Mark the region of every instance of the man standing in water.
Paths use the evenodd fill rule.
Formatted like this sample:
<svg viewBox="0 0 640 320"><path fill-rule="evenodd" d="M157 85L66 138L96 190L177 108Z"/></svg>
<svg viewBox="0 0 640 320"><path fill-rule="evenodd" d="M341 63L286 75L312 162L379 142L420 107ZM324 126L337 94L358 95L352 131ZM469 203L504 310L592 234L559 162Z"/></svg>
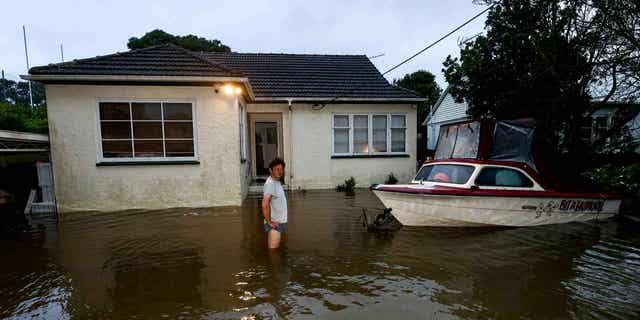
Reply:
<svg viewBox="0 0 640 320"><path fill-rule="evenodd" d="M280 244L281 236L284 231L285 226L287 222L287 203L284 190L281 182L284 172L285 163L281 158L276 158L269 163L269 169L270 175L265 182L262 203L262 209L264 217L264 228L268 238L268 245L270 249L277 249Z"/></svg>

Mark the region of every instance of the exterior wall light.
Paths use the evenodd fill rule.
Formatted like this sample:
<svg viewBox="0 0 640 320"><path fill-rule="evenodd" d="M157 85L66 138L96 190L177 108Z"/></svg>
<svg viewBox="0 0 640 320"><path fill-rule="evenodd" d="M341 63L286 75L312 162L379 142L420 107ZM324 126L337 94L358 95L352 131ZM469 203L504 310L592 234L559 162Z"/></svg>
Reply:
<svg viewBox="0 0 640 320"><path fill-rule="evenodd" d="M223 92L227 95L238 95L242 93L242 88L231 84L226 84L221 87Z"/></svg>

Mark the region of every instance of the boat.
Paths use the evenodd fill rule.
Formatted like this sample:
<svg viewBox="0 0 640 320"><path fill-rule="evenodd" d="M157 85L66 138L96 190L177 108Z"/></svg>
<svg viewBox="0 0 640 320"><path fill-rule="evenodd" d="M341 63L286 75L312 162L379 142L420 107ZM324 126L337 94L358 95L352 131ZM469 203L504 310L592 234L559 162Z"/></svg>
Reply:
<svg viewBox="0 0 640 320"><path fill-rule="evenodd" d="M383 204L403 226L454 227L471 227L494 226L519 227L605 219L615 216L619 212L622 196L593 192L585 192L578 190L561 190L553 180L545 177L547 165L538 160L533 148L535 126L529 121L504 121L484 120L454 124L441 127L434 159L425 162L409 184L399 185L374 185L370 188Z"/></svg>

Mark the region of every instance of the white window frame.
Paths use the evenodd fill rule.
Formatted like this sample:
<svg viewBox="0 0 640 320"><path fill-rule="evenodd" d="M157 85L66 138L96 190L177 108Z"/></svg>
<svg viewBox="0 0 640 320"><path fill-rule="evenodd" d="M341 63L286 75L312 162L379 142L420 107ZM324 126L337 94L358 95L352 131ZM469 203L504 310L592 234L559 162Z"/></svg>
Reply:
<svg viewBox="0 0 640 320"><path fill-rule="evenodd" d="M408 114L403 112L377 112L361 113L363 112L346 113L340 112L342 113L331 113L331 144L332 156L361 156L392 155L408 155L408 137L407 133L408 125ZM368 115L368 153L355 153L353 144L355 127L353 117L359 115ZM405 117L405 147L403 152L391 152L391 118L393 115ZM349 135L349 152L345 153L335 153L335 116L348 116L349 128L344 128L340 127L337 129L348 129ZM386 116L387 121L386 132L386 152L373 152L373 116Z"/></svg>
<svg viewBox="0 0 640 320"><path fill-rule="evenodd" d="M388 149L390 154L406 154L407 152L407 136L408 138L407 131L407 122L408 124L407 118L407 114L405 113L390 113L388 119L388 144L389 148ZM391 142L392 132L392 120L391 120L393 116L404 116L405 121L404 122L404 127L402 128L394 128L397 129L404 129L404 151L395 151L397 152L392 151L392 140Z"/></svg>
<svg viewBox="0 0 640 320"><path fill-rule="evenodd" d="M196 103L195 99L173 99L161 98L157 99L119 98L98 98L95 105L96 119L96 135L97 155L98 163L139 162L168 162L191 161L199 161L198 151L198 147ZM120 103L129 103L130 109L130 122L132 122L131 103L191 103L192 111L193 143L194 147L194 155L190 157L125 157L105 158L103 155L100 110L100 104L109 102ZM164 115L162 115L163 145L163 153L164 151ZM132 132L131 140L133 141L134 137ZM133 130L132 124L130 129ZM162 112L165 108L161 108Z"/></svg>
<svg viewBox="0 0 640 320"><path fill-rule="evenodd" d="M332 124L331 131L331 146L333 155L352 155L353 149L353 132L352 117L347 113L334 113L331 115L332 121L331 119ZM339 153L335 152L335 129L346 129L349 135L348 148L348 152L344 153ZM335 116L347 116L348 124L348 128L344 127L335 127Z"/></svg>

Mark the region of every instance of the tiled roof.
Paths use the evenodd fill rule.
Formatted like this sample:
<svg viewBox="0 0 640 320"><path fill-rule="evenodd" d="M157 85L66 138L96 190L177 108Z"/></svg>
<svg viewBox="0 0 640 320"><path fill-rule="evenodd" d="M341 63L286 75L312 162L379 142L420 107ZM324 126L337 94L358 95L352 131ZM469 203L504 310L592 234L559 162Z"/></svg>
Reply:
<svg viewBox="0 0 640 320"><path fill-rule="evenodd" d="M169 44L108 55L31 68L28 72L32 75L120 75L159 76L180 76L245 77L249 80L255 97L259 99L307 98L330 99L352 99L365 100L370 99L397 100L399 101L421 99L412 92L390 85L365 55L323 55L301 54L245 53L197 53Z"/></svg>
<svg viewBox="0 0 640 320"><path fill-rule="evenodd" d="M248 77L256 97L275 98L299 97L310 98L323 98L394 99L415 99L419 97L412 92L390 85L366 56L362 55L325 55L303 54L251 53L202 53L202 56L213 62L235 70L240 71Z"/></svg>
<svg viewBox="0 0 640 320"><path fill-rule="evenodd" d="M180 47L169 44L107 55L44 66L34 67L29 70L30 75L129 75L154 76L240 76L241 74L218 65L213 64L198 55Z"/></svg>

